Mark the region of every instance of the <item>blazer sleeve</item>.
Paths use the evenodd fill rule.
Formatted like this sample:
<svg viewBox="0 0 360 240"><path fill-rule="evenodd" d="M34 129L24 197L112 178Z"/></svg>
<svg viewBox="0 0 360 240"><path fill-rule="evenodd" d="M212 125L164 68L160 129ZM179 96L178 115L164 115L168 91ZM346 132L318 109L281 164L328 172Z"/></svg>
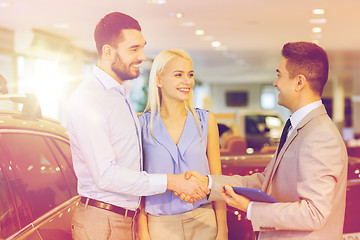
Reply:
<svg viewBox="0 0 360 240"><path fill-rule="evenodd" d="M232 175L234 176L216 175L211 175L213 181L212 186L208 200L211 201L223 200L220 194L220 192L224 185L228 184L233 185L235 185L239 187L248 187L260 189L262 185L264 177L264 173L257 173L250 175L246 176Z"/></svg>

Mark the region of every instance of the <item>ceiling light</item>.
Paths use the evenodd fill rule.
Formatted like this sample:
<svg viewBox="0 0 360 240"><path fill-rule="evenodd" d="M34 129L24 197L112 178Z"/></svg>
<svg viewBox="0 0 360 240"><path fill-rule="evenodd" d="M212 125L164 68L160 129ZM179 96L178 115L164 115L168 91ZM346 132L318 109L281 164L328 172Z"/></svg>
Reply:
<svg viewBox="0 0 360 240"><path fill-rule="evenodd" d="M324 18L319 18L321 19L310 19L310 23L313 24L323 24L327 22L328 21Z"/></svg>
<svg viewBox="0 0 360 240"><path fill-rule="evenodd" d="M322 29L319 27L316 27L312 28L312 30L313 33L318 33L322 32Z"/></svg>
<svg viewBox="0 0 360 240"><path fill-rule="evenodd" d="M195 34L200 36L205 34L205 31L200 29L199 29L195 31Z"/></svg>
<svg viewBox="0 0 360 240"><path fill-rule="evenodd" d="M153 4L160 4L158 5L162 4L165 4L166 2L166 0L148 0L148 3Z"/></svg>
<svg viewBox="0 0 360 240"><path fill-rule="evenodd" d="M176 15L176 18L182 18L183 16L183 14L181 13L176 13L175 17Z"/></svg>
<svg viewBox="0 0 360 240"><path fill-rule="evenodd" d="M324 14L325 12L325 10L323 9L314 9L313 12L313 14Z"/></svg>
<svg viewBox="0 0 360 240"><path fill-rule="evenodd" d="M221 42L217 41L213 41L211 44L212 46L216 48L221 46Z"/></svg>
<svg viewBox="0 0 360 240"><path fill-rule="evenodd" d="M11 5L8 3L4 2L0 2L0 7L5 8L5 7L9 7Z"/></svg>

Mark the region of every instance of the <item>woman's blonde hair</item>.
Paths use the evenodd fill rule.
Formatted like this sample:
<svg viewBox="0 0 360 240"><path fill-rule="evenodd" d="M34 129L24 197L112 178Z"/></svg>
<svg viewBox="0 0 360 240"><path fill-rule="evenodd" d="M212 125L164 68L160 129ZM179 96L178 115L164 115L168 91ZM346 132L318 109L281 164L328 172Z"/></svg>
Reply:
<svg viewBox="0 0 360 240"><path fill-rule="evenodd" d="M153 137L153 120L157 110L160 114L161 100L162 96L160 91L157 85L157 79L158 75L162 73L167 63L175 57L180 57L185 59L193 63L190 55L183 50L179 49L167 49L169 50L164 50L157 55L153 62L149 78L148 98L147 105L145 111L151 111L150 123L149 125L150 129L150 133ZM189 99L184 102L185 109L191 112L195 119L201 134L201 129L199 120L195 111L193 103L193 90L190 91Z"/></svg>

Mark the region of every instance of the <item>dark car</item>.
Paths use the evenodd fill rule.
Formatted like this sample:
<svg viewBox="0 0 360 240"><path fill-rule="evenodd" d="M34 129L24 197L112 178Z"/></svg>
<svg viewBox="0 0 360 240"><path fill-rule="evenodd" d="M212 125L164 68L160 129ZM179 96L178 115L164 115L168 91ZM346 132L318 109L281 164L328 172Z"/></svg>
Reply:
<svg viewBox="0 0 360 240"><path fill-rule="evenodd" d="M360 239L360 204L358 203L360 198L360 158L351 156L349 156L347 193L344 229L344 239ZM268 163L272 158L273 154L254 154L252 155L224 156L221 157L223 175L230 175L248 175L257 172L262 172ZM255 234L252 230L251 223L246 218L246 213L228 206L228 216L229 240L241 239L244 240L251 240L255 239Z"/></svg>
<svg viewBox="0 0 360 240"><path fill-rule="evenodd" d="M236 124L238 132L238 135L246 139L247 147L251 148L255 151L259 151L265 146L273 146L278 144L281 134L284 123L280 117L275 111L267 110L260 110L242 109L237 112L236 117Z"/></svg>
<svg viewBox="0 0 360 240"><path fill-rule="evenodd" d="M80 201L76 189L76 178L73 170L69 142L66 130L57 121L42 117L40 108L35 97L29 94L22 96L1 96L0 98L6 100L8 104L12 104L9 99L18 104L23 104L23 111L6 111L0 110L0 239L24 239L28 240L47 239L62 240L71 239L71 215L75 206Z"/></svg>

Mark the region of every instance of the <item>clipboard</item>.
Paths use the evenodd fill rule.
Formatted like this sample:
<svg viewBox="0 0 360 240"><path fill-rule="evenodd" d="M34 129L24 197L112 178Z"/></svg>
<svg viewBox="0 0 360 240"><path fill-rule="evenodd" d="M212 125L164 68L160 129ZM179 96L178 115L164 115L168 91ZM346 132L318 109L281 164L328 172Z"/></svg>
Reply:
<svg viewBox="0 0 360 240"><path fill-rule="evenodd" d="M251 188L233 187L232 187L235 193L244 196L248 198L252 201L274 203L279 202L264 192L258 189Z"/></svg>

